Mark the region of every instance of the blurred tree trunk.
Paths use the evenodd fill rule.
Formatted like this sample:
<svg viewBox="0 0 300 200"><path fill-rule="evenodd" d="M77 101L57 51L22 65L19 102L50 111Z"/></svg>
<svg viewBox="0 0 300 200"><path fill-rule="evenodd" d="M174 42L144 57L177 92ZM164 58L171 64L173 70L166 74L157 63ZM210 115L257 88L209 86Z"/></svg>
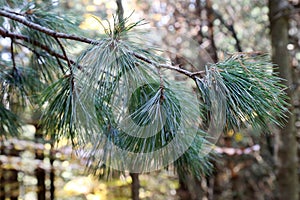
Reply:
<svg viewBox="0 0 300 200"><path fill-rule="evenodd" d="M42 168L37 167L35 170L35 174L37 179L37 194L38 200L45 200L46 198L46 193L45 178L46 174L44 169ZM43 145L44 141L43 135L39 126L39 125L36 125L36 129L35 138L36 142L40 144L41 142ZM35 155L36 155L36 159L43 161L44 159L44 154L43 150L37 149Z"/></svg>
<svg viewBox="0 0 300 200"><path fill-rule="evenodd" d="M35 174L37 181L37 200L45 200L46 198L46 187L45 183L46 179L46 173L44 169L38 166L37 167L35 170ZM41 118L41 114L40 111L35 111L31 116L31 120L30 124L34 125L36 129L35 135L34 136L35 138L34 139L37 144L44 144L45 142L43 131L40 124L39 123L39 119ZM35 151L35 158L40 161L43 162L45 157L44 154L44 150L42 149L37 148Z"/></svg>
<svg viewBox="0 0 300 200"><path fill-rule="evenodd" d="M285 127L280 128L277 142L278 150L277 154L278 156L277 168L278 167L277 177L278 195L279 199L297 200L299 199L298 192L299 186L297 172L297 147L295 125L294 109L292 105L289 108L290 113L287 114L289 118ZM278 70L282 78L287 80L283 83L289 87L287 91L288 95L290 98L290 104L293 104L293 90L292 86L293 82L292 77L292 69L288 52L287 47L289 40L288 36L289 22L289 3L285 0L269 0L269 9L270 11L269 15L271 32L272 52L272 61L279 66Z"/></svg>
<svg viewBox="0 0 300 200"><path fill-rule="evenodd" d="M140 186L139 179L139 174L137 173L130 173L130 175L132 179L131 189L132 195L132 200L139 200L139 190Z"/></svg>
<svg viewBox="0 0 300 200"><path fill-rule="evenodd" d="M51 169L49 177L50 181L50 200L54 200L55 198L55 183L54 185L55 179L55 171L53 163L54 163L55 159L54 147L53 142L51 142L50 157L50 161Z"/></svg>
<svg viewBox="0 0 300 200"><path fill-rule="evenodd" d="M200 200L205 196L204 192L205 193L201 187L201 180L199 180L195 177L187 174L185 177L183 177L179 176L179 182L180 186L177 191L180 200ZM206 181L204 178L202 181Z"/></svg>
<svg viewBox="0 0 300 200"><path fill-rule="evenodd" d="M8 199L13 200L18 200L20 193L19 188L20 190L20 187L18 179L18 175L19 171L14 168L8 170L6 171L5 169L5 175L4 173L5 179L5 185L8 185L9 187L8 191L5 191L6 199L8 196ZM11 143L11 146L12 148L8 150L7 156L15 157L19 157L20 155L19 156L20 151L16 149L13 143ZM11 104L11 110L19 115L21 115L20 111L20 107L16 99Z"/></svg>
<svg viewBox="0 0 300 200"><path fill-rule="evenodd" d="M14 169L10 169L5 172L7 177L5 180L5 184L8 184L9 186L9 192L8 196L10 197L10 200L18 200L19 194L19 189L18 174L18 170ZM12 144L11 144L13 148L9 150L9 152L8 156L17 157L19 157L19 151L15 149L14 145Z"/></svg>
<svg viewBox="0 0 300 200"><path fill-rule="evenodd" d="M210 42L211 46L211 48L209 50L210 55L214 62L217 62L218 60L217 49L215 44L214 35L214 27L213 22L215 18L214 15L212 7L212 2L210 0L206 0L206 8L208 24L208 38Z"/></svg>

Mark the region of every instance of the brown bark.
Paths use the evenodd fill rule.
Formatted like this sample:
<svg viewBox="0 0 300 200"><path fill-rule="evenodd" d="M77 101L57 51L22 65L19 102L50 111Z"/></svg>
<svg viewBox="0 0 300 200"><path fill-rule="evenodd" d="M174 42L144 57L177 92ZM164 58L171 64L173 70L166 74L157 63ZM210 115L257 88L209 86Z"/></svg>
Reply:
<svg viewBox="0 0 300 200"><path fill-rule="evenodd" d="M131 189L132 193L132 200L139 200L139 190L140 186L139 179L139 174L137 173L130 173L130 175L132 179Z"/></svg>
<svg viewBox="0 0 300 200"><path fill-rule="evenodd" d="M177 192L180 199L181 200L201 200L204 195L205 197L205 192L201 187L201 181L195 177L191 175L187 174L185 175L187 176L183 177L179 176L179 182L180 186ZM205 179L202 181L206 181Z"/></svg>
<svg viewBox="0 0 300 200"><path fill-rule="evenodd" d="M208 28L209 40L211 44L211 48L209 50L210 55L214 62L216 62L218 61L217 50L214 39L214 29L213 22L215 17L212 9L212 2L210 0L206 0L206 8L208 24Z"/></svg>
<svg viewBox="0 0 300 200"><path fill-rule="evenodd" d="M54 185L55 179L55 170L53 164L55 160L54 155L55 157L54 148L53 150L54 145L52 144L51 143L50 157L50 161L51 169L49 177L50 181L50 200L54 200L55 198L55 183Z"/></svg>
<svg viewBox="0 0 300 200"><path fill-rule="evenodd" d="M6 171L5 184L8 184L9 186L9 194L6 193L7 196L5 197L10 197L10 200L18 200L19 194L19 188L18 175L18 171L14 169L11 169ZM19 151L17 150L13 147L9 152L8 156L12 156L17 157L19 156Z"/></svg>
<svg viewBox="0 0 300 200"><path fill-rule="evenodd" d="M122 25L122 27L123 29L125 25L124 22L124 11L122 3L122 0L116 0L117 8L117 14L119 23L123 24Z"/></svg>
<svg viewBox="0 0 300 200"><path fill-rule="evenodd" d="M278 198L284 200L284 199L295 200L299 200L298 191L299 187L297 171L297 147L295 125L294 109L292 105L289 108L290 113L286 113L289 117L285 127L280 128L278 136L278 143L276 144L278 147L277 170L277 182ZM269 12L270 21L272 48L272 61L278 65L278 69L280 76L286 80L284 83L288 88L287 93L290 98L291 105L293 101L293 95L292 86L293 82L292 77L292 70L287 46L289 41L288 35L289 21L289 3L284 0L269 0L269 4L270 14Z"/></svg>
<svg viewBox="0 0 300 200"><path fill-rule="evenodd" d="M37 179L37 199L40 200L45 200L46 198L46 193L45 178L46 174L44 169L40 168L36 168L35 170L35 174ZM42 143L43 139L43 135L39 126L37 124L36 128L35 139L37 143ZM36 155L36 159L43 160L44 158L44 152L41 150L37 149L35 155Z"/></svg>

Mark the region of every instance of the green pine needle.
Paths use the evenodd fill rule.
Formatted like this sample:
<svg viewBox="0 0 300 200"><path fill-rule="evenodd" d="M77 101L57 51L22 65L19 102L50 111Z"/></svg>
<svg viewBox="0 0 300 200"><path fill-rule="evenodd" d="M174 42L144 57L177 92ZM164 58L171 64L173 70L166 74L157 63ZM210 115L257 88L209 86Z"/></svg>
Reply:
<svg viewBox="0 0 300 200"><path fill-rule="evenodd" d="M3 104L0 104L0 137L5 136L5 137L12 136L18 136L20 132L21 126L21 121L19 117L15 114L9 110L5 108Z"/></svg>
<svg viewBox="0 0 300 200"><path fill-rule="evenodd" d="M41 124L47 131L50 136L57 141L64 137L70 138L73 144L75 144L76 136L76 130L74 120L75 111L74 100L75 96L73 90L72 76L67 76L62 78L55 82L51 85L43 92L41 101L46 107L42 117Z"/></svg>
<svg viewBox="0 0 300 200"><path fill-rule="evenodd" d="M185 88L183 83L168 80L168 76L163 76L158 68L150 63L157 63L163 60L141 44L130 41L112 37L109 33L107 37L99 40L97 44L87 49L78 59L78 64L86 67L81 71L77 70L75 74L76 82L80 89L76 102L94 102L95 106L95 110L91 106L87 106L83 109L91 116L98 119L98 127L93 130L89 129L89 135L86 140L91 139L86 146L91 148L87 148L87 155L94 154L89 160L97 163L98 167L106 166L107 171L112 166L122 169L128 169L125 166L131 165L133 170L139 170L143 168L145 171L150 170L151 167L155 169L169 165L166 157L178 159L178 155L172 155L172 152L179 152L187 150L200 130L202 142L206 140L199 128L201 123L201 113L200 113L196 94L189 92L192 88ZM137 153L145 154L157 151L165 147L170 148L170 156L166 150L159 158L152 156L140 160L133 155ZM145 62L129 52L135 52L142 56L151 59L152 62ZM115 148L119 148L126 152L131 152L133 156L125 154L119 154ZM89 170L95 170L95 165L91 165ZM203 162L208 162L204 159L201 159L198 164ZM199 152L199 157L205 157L200 151ZM82 116L79 116L76 121L81 121ZM132 27L125 27L124 30L128 30ZM176 166L181 167L181 161ZM197 149L197 145L195 145L192 149ZM197 172L195 167L194 173L202 174ZM187 157L192 153L186 153Z"/></svg>
<svg viewBox="0 0 300 200"><path fill-rule="evenodd" d="M267 54L253 58L246 56L238 55L216 64L211 65L207 70L207 75L202 80L198 80L197 83L199 89L208 107L207 110L209 110L210 103L209 96L209 82L214 82L220 90L222 90L226 98L226 127L228 130L233 129L238 129L250 126L261 131L269 132L271 123L282 127L285 119L288 105L286 102L287 97L284 91L285 88L282 84L282 80L273 71L273 65L269 62Z"/></svg>
<svg viewBox="0 0 300 200"><path fill-rule="evenodd" d="M282 81L273 71L273 67L266 56L252 57L244 55L233 56L226 60L207 67L206 74L203 78L194 76L202 102L195 92L184 83L172 80L167 75L156 63L167 63L164 59L156 55L154 49L133 41L127 32L140 23L127 24L127 17L122 24L116 22L105 31L107 35L85 50L79 57L77 62L81 68L74 66L70 70L71 75L61 78L47 89L43 96L44 103L48 104L44 116L45 128L58 139L64 137L70 138L76 144L83 149L83 154L88 157L88 169L96 174L100 167L110 172L112 168L122 170L133 170L134 172L149 171L170 165L170 157L179 174L190 173L199 178L203 175L211 173L212 164L208 161L212 158L210 139L217 139L215 135L208 135L213 131L221 132L231 129L238 129L250 126L267 132L271 123L281 126L284 122L287 104ZM159 157L155 153L166 147L169 151L161 151Z"/></svg>

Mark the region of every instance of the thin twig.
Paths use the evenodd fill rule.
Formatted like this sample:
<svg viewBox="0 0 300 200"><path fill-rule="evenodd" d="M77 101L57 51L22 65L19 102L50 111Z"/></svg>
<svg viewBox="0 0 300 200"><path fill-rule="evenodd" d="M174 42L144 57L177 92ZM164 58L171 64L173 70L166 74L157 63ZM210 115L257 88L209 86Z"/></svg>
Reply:
<svg viewBox="0 0 300 200"><path fill-rule="evenodd" d="M174 54L173 55L175 54L175 56L183 60L189 65L193 68L197 70L197 67L188 59L179 53L173 52L169 50L163 50L166 52L170 54L170 55ZM171 63L174 65L175 64L176 66L176 63Z"/></svg>
<svg viewBox="0 0 300 200"><path fill-rule="evenodd" d="M165 100L164 91L165 90L163 76L162 78L161 70L160 69L162 68L157 68L158 73L160 80L160 94L161 94L160 98L160 102L163 102Z"/></svg>
<svg viewBox="0 0 300 200"><path fill-rule="evenodd" d="M2 8L0 9L3 10L9 13L16 14L14 15L24 16L24 14L22 13L20 13L13 11Z"/></svg>
<svg viewBox="0 0 300 200"><path fill-rule="evenodd" d="M60 68L63 74L65 74L65 71L61 62L59 58L55 56L55 57ZM37 53L37 52L36 51L36 53Z"/></svg>
<svg viewBox="0 0 300 200"><path fill-rule="evenodd" d="M73 74L73 71L70 60L69 60L65 50L63 46L59 40L60 39L56 38L55 39L59 45L63 53L63 54L67 61L69 69L71 74Z"/></svg>
<svg viewBox="0 0 300 200"><path fill-rule="evenodd" d="M134 52L129 52L137 58L145 62L153 65L157 67L173 70L183 74L195 80L196 76L205 74L205 71L191 72L187 70L177 67L179 66L174 66L166 64L162 64L154 62L151 60L141 55Z"/></svg>
<svg viewBox="0 0 300 200"><path fill-rule="evenodd" d="M47 28L35 23L31 22L27 20L23 17L9 12L5 10L0 10L0 15L21 23L30 28L37 30L46 34L50 36L58 38L62 38L79 41L86 43L93 44L97 44L98 42L97 40L93 40L88 38L75 35L71 34L68 34L60 32L55 31L51 29Z"/></svg>
<svg viewBox="0 0 300 200"><path fill-rule="evenodd" d="M122 3L122 0L116 0L117 7L117 11L118 21L121 25L121 26L122 31L125 27L124 16L124 11Z"/></svg>
<svg viewBox="0 0 300 200"><path fill-rule="evenodd" d="M26 48L35 54L39 57L41 57L41 54L35 50L31 48L20 42L14 42L17 44L21 46ZM53 57L55 57L60 68L63 74L65 74L65 72L63 68L62 63L60 61L59 57L55 56Z"/></svg>
<svg viewBox="0 0 300 200"><path fill-rule="evenodd" d="M13 69L16 70L17 70L16 65L14 51L14 45L13 47L14 43L13 45L14 41L12 37L11 40L11 47L10 45L11 51L11 57L13 65Z"/></svg>
<svg viewBox="0 0 300 200"><path fill-rule="evenodd" d="M41 43L26 36L19 34L10 32L1 27L0 28L0 35L5 38L6 37L8 37L14 39L19 39L32 44L33 45L38 47L44 50L51 55L67 61L68 60L69 60L71 64L76 64L76 62L72 60L65 57L65 56L58 53L53 50L47 46ZM82 66L78 65L76 65L78 69L82 69ZM30 51L31 49L27 47Z"/></svg>

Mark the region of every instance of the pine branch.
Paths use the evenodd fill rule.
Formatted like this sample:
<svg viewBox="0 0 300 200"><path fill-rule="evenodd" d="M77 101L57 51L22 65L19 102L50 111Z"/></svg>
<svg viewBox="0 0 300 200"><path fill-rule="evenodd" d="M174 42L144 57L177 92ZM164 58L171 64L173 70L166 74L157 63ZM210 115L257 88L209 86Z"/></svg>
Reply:
<svg viewBox="0 0 300 200"><path fill-rule="evenodd" d="M69 69L71 73L72 75L73 73L73 71L70 60L69 60L67 55L65 49L61 43L58 38L55 38L60 47L62 51L64 56L66 59Z"/></svg>
<svg viewBox="0 0 300 200"><path fill-rule="evenodd" d="M22 46L22 47L26 48L37 56L39 57L43 55L42 54L34 49L30 47L27 46L27 45L20 42L16 42L18 41L14 42L18 45ZM65 69L64 71L63 66L60 59L58 58L60 57L54 56L57 61L58 64L63 74L65 74Z"/></svg>
<svg viewBox="0 0 300 200"><path fill-rule="evenodd" d="M11 19L19 22L29 27L30 28L37 30L55 38L61 38L78 41L85 43L98 45L99 41L88 38L75 35L66 34L66 33L57 32L51 29L47 28L46 28L35 23L29 21L18 15L9 12L5 10L0 10L0 15ZM177 66L172 66L172 65L156 63L152 61L141 55L134 52L127 52L132 54L137 58L144 61L157 67L173 70L185 75L195 80L197 75L201 75L205 74L205 71L193 72L180 68ZM32 41L26 36L21 35L13 33L11 33L0 27L0 34L4 37L6 36L11 37L15 37L26 41L29 42L29 41L35 45L39 46L49 53L51 55L55 54L54 55L67 61L69 59L59 54L55 53L46 46L42 45L38 42Z"/></svg>
<svg viewBox="0 0 300 200"><path fill-rule="evenodd" d="M152 65L158 68L163 68L171 70L176 71L189 77L197 82L201 78L203 78L205 74L206 76L207 71L191 72L189 71L181 68L177 66L173 66L168 64L164 64L158 63L154 60L145 56L138 52L130 50L127 49L127 53L132 55L138 59L144 62ZM58 38L63 38L67 39L80 41L86 43L92 43L96 45L100 45L100 41L96 41L88 38L74 36L74 35L63 34L61 33L53 34L54 32L57 33L56 32L50 29L42 27L39 25L22 19L22 23L24 20L30 27L34 27L38 30L51 36L57 39ZM51 55L52 55L56 56L65 60L68 60L67 56L58 54L52 50L48 47L36 41L32 41L29 37L21 35L15 33L11 33L2 28L0 28L0 32L2 36L10 36L8 37L14 38L21 39L25 41L30 42L35 45L38 46L46 51ZM8 16L13 15L12 19L18 19L21 17L10 13L7 13ZM76 64L75 62L70 60L71 64ZM0 10L0 14L4 12ZM243 67L239 61L239 65ZM232 58L236 57L233 54ZM245 55L244 52L242 56ZM248 73L247 71L244 72Z"/></svg>
<svg viewBox="0 0 300 200"><path fill-rule="evenodd" d="M65 27L56 28L57 22L50 26L43 17L41 21L29 13L19 14L0 9L0 15L12 20L21 26L22 34L9 31L0 27L0 35L11 38L12 44L17 40L24 41L22 45L28 45L34 52L36 47L40 48L43 58L53 56L58 60L63 60L67 62L70 72L70 76L64 76L46 89L42 96L42 100L47 105L43 117L43 124L50 133L56 133L56 139L63 137L71 138L74 144L83 145L92 144L87 150L95 161L98 169L104 164L109 167L111 163L116 162L122 170L124 161L137 172L151 170L164 165L164 156L169 155L176 160L175 165L181 173L191 173L197 176L210 172L211 167L208 156L202 150L212 144L205 139L210 136L202 129L201 120L209 122L224 121L224 125L218 123L220 131L228 129L239 129L250 125L265 130L270 122L279 125L284 117L285 104L285 95L279 79L272 73L272 65L263 57L253 57L244 53L232 55L228 60L207 66L205 71L192 72L175 65L170 64L147 48L140 44L130 41L127 32L139 24L139 22L126 25L128 18L115 20L113 25L106 32L107 37L97 40L56 31L60 30L66 32ZM64 47L60 41L72 40L81 43L91 44L89 48L81 54L76 62L69 59ZM195 81L198 87L203 102L198 102L198 96L190 86L182 82L170 80L161 74L161 69L173 70ZM111 142L122 149L134 153L149 153L165 147L170 144L171 155L167 150L158 156L151 157L137 157L130 154L116 156L117 151L111 150ZM217 108L222 120L210 118ZM156 133L150 137L137 137L128 133L147 136L151 133ZM74 75L72 65L80 69ZM176 157L178 152L183 152L180 158ZM214 108L216 104L222 106ZM49 47L52 43L56 46Z"/></svg>
<svg viewBox="0 0 300 200"><path fill-rule="evenodd" d="M38 41L32 39L24 35L16 33L11 32L1 27L0 28L0 34L3 38L8 37L12 39L19 39L29 43L40 48L48 53L52 56L62 59L66 61L67 61L71 62L69 63L75 65L76 63L74 60L70 59L64 55L62 55L58 53L46 45L43 44ZM78 70L83 68L79 65L77 65Z"/></svg>
<svg viewBox="0 0 300 200"><path fill-rule="evenodd" d="M151 64L159 68L163 68L173 70L183 74L195 80L197 76L198 75L199 75L203 76L205 73L205 71L191 72L187 70L181 68L177 66L167 65L169 64L163 64L157 63L141 55L134 52L129 52L137 58L149 64Z"/></svg>
<svg viewBox="0 0 300 200"><path fill-rule="evenodd" d="M11 46L10 52L11 50L11 57L13 65L14 70L16 70L16 64L14 51L14 47L13 44L14 46L14 41L15 40L11 39L11 44L10 48Z"/></svg>
<svg viewBox="0 0 300 200"><path fill-rule="evenodd" d="M35 23L31 22L20 16L6 11L7 10L0 9L0 16L3 16L13 20L19 22L32 29L34 29L44 33L55 38L61 38L79 41L82 42L91 44L93 43L97 44L97 40L94 40L87 38L71 34L68 34L60 32L55 31L51 29L47 28Z"/></svg>
<svg viewBox="0 0 300 200"><path fill-rule="evenodd" d="M125 28L124 17L124 11L122 3L122 0L116 0L117 8L118 6L117 12L118 20L121 25L121 28L125 29L123 28Z"/></svg>

